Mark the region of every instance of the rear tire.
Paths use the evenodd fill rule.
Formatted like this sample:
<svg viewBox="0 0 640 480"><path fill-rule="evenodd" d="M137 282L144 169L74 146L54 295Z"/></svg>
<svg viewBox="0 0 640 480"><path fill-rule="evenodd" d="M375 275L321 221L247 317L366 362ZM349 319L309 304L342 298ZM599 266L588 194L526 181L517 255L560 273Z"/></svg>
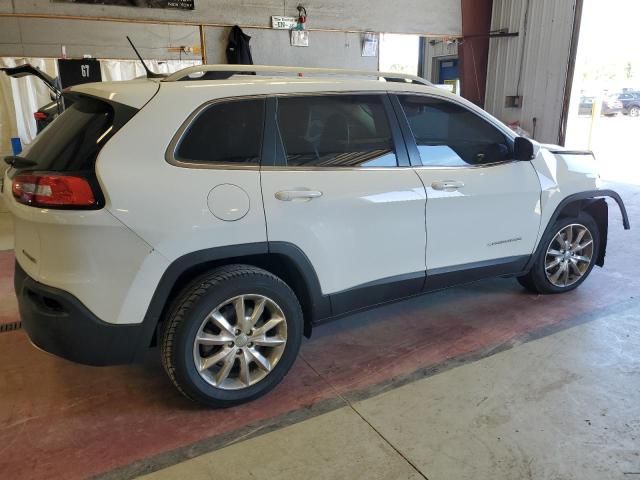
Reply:
<svg viewBox="0 0 640 480"><path fill-rule="evenodd" d="M255 399L265 394L277 385L292 366L299 350L303 331L303 313L294 292L280 279L267 271L247 265L231 265L216 269L197 279L185 288L173 304L163 324L161 339L162 363L169 377L180 392L189 398L212 407L228 407Z"/></svg>
<svg viewBox="0 0 640 480"><path fill-rule="evenodd" d="M593 268L599 251L600 239L600 232L597 224L593 218L585 212L581 212L577 217L568 217L557 220L545 233L540 242L540 248L531 270L525 275L518 278L519 283L525 288L533 292L542 294L561 293L573 290L579 286L588 276Z"/></svg>

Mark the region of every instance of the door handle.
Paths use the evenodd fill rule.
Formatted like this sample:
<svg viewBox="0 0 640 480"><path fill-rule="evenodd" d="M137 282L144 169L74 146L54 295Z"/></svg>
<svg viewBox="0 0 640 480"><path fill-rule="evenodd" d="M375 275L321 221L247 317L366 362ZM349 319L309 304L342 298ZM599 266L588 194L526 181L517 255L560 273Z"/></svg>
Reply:
<svg viewBox="0 0 640 480"><path fill-rule="evenodd" d="M275 198L282 201L294 201L298 200L303 201L308 201L314 198L322 197L322 192L314 190L298 189L300 190L285 190L279 191L275 194Z"/></svg>
<svg viewBox="0 0 640 480"><path fill-rule="evenodd" d="M459 189L465 186L464 185L463 181L446 180L444 181L436 181L431 184L432 188L436 190L451 192Z"/></svg>

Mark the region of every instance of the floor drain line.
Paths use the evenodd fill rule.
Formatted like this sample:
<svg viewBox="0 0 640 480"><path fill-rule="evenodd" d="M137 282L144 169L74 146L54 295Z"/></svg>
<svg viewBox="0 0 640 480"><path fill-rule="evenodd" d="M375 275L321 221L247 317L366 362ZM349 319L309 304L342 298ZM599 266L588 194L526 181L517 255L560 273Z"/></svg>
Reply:
<svg viewBox="0 0 640 480"><path fill-rule="evenodd" d="M4 333L18 330L22 328L22 323L19 321L15 321L17 322L13 322L4 324L0 324L0 333Z"/></svg>

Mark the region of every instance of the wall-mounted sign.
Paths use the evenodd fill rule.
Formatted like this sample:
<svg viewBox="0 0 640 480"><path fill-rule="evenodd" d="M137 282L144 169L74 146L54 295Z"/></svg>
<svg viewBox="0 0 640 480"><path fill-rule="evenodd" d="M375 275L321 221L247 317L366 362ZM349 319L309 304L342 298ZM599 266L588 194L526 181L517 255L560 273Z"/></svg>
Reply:
<svg viewBox="0 0 640 480"><path fill-rule="evenodd" d="M309 32L304 30L291 30L291 45L298 47L309 47Z"/></svg>
<svg viewBox="0 0 640 480"><path fill-rule="evenodd" d="M106 5L153 8L172 9L193 10L194 6L195 0L49 0L54 3L76 3L83 4Z"/></svg>
<svg viewBox="0 0 640 480"><path fill-rule="evenodd" d="M275 29L290 30L297 26L297 18L293 17L276 16L272 16L272 28Z"/></svg>
<svg viewBox="0 0 640 480"><path fill-rule="evenodd" d="M58 68L60 81L62 89L72 86L86 83L101 82L102 80L101 70L99 61L95 59L58 59Z"/></svg>
<svg viewBox="0 0 640 480"><path fill-rule="evenodd" d="M373 57L377 56L378 48L378 38L377 34L371 32L367 32L363 34L362 43L362 48L361 57Z"/></svg>

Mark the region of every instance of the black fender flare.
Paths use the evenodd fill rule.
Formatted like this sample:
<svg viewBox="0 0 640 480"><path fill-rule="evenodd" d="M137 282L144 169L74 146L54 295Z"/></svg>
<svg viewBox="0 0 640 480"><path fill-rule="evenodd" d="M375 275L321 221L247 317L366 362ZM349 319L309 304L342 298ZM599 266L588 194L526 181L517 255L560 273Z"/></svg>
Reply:
<svg viewBox="0 0 640 480"><path fill-rule="evenodd" d="M323 295L317 274L311 262L303 251L294 244L286 242L269 242L265 241L227 246L216 247L200 250L186 254L174 260L164 272L151 299L142 323L142 330L138 352L138 361L150 346L157 327L170 301L170 296L181 277L195 267L213 262L229 260L235 263L242 263L245 258L250 265L253 258L273 255L276 259L284 257L294 265L301 280L305 285L308 296L310 322L331 316L331 304L328 296ZM310 336L310 325L305 320L305 335Z"/></svg>
<svg viewBox="0 0 640 480"><path fill-rule="evenodd" d="M630 229L630 224L626 208L622 199L618 193L613 190L606 189L594 190L579 192L565 197L557 206L549 220L543 234L540 238L546 234L546 230L557 221L565 208L570 204L577 201L586 200L600 200L604 201L605 198L612 198L617 204L621 212L623 227L626 231ZM526 266L524 271L527 272L531 269L542 247L541 243L539 243L530 258ZM601 247L602 249L600 261L600 267L604 259L604 251L606 248L606 238ZM606 237L607 231L604 232Z"/></svg>
<svg viewBox="0 0 640 480"><path fill-rule="evenodd" d="M622 199L618 193L613 190L607 189L601 190L594 190L579 192L568 196L562 200L556 208L548 223L549 226L556 221L564 208L571 203L580 200L585 200L603 198L609 197L616 201L622 216L623 227L626 231L630 229L630 224L626 208Z"/></svg>

